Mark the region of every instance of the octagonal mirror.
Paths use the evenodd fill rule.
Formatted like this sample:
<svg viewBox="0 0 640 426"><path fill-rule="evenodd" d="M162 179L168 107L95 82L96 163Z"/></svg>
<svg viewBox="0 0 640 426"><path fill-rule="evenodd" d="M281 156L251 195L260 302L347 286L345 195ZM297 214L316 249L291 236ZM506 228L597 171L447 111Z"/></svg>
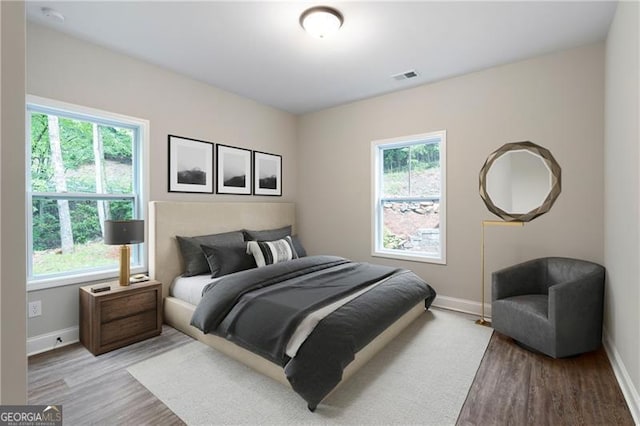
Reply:
<svg viewBox="0 0 640 426"><path fill-rule="evenodd" d="M561 192L561 168L549 150L531 142L526 141L505 144L489 155L480 172L480 195L489 210L506 221L514 221L527 222L549 211Z"/></svg>

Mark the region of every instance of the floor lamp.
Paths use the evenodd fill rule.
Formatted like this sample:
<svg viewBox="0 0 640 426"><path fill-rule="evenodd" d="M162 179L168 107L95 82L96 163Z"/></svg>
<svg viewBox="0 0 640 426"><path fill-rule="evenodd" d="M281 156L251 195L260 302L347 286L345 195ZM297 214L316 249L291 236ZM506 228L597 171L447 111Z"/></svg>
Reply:
<svg viewBox="0 0 640 426"><path fill-rule="evenodd" d="M509 222L492 220L482 220L481 257L481 272L482 294L481 301L482 299L481 312L481 318L476 321L476 324L487 326L491 327L491 322L485 319L485 227L490 226L508 226L512 227L519 226L524 226L524 222L514 221Z"/></svg>

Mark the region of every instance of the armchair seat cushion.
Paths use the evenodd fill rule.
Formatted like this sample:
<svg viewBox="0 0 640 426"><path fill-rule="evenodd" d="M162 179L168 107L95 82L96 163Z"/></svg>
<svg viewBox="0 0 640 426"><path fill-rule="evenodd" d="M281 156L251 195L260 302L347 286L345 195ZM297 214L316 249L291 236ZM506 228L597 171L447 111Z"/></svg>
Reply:
<svg viewBox="0 0 640 426"><path fill-rule="evenodd" d="M554 333L548 319L548 295L532 294L530 295L514 296L496 301L492 305L492 324L493 328L532 348L544 353L549 353L552 349L547 342L554 341Z"/></svg>
<svg viewBox="0 0 640 426"><path fill-rule="evenodd" d="M548 295L532 294L526 294L528 295L515 296L504 299L498 302L505 304L505 309L513 310L515 315L516 312L533 320L542 320L547 321L548 317Z"/></svg>
<svg viewBox="0 0 640 426"><path fill-rule="evenodd" d="M594 263L577 259L550 257L526 262L492 273L492 325L494 329L533 349L555 358L570 356L597 349L601 345L604 290L604 267Z"/></svg>

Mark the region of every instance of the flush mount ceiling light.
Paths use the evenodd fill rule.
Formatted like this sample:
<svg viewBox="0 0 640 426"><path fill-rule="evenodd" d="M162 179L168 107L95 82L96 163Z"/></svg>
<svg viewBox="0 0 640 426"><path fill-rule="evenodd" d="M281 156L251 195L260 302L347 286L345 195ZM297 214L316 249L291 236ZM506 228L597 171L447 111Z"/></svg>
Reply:
<svg viewBox="0 0 640 426"><path fill-rule="evenodd" d="M339 11L333 8L325 6L318 6L306 10L300 17L300 25L311 35L318 38L325 38L338 31L343 23L343 16Z"/></svg>

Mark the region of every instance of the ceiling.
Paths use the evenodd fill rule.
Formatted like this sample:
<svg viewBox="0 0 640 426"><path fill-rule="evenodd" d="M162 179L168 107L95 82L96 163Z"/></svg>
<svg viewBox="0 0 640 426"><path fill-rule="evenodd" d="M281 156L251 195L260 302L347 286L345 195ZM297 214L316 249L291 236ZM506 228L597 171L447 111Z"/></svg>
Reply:
<svg viewBox="0 0 640 426"><path fill-rule="evenodd" d="M166 68L198 80L295 114L300 114L411 87L534 56L604 40L616 7L616 2L573 1L569 2L399 2L335 1L314 3L302 1L218 2L154 1L29 1L26 7L29 20ZM307 8L319 4L333 6L344 15L344 25L333 38L315 39L305 33L299 25L299 16ZM65 15L63 23L44 17L41 7L50 7ZM395 81L391 76L414 68L420 76L411 80Z"/></svg>

